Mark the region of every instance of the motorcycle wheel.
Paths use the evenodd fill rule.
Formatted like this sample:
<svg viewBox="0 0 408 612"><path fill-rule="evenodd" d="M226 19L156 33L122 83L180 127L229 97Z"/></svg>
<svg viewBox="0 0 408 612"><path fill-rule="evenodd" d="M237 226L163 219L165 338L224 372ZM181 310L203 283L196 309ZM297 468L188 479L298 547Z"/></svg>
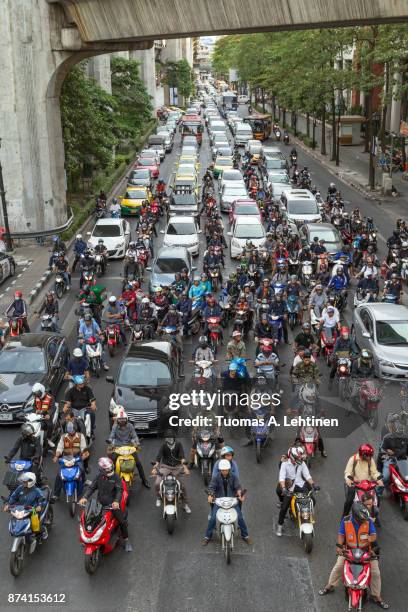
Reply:
<svg viewBox="0 0 408 612"><path fill-rule="evenodd" d="M306 459L306 464L309 470L311 468L312 464L312 458L309 454Z"/></svg>
<svg viewBox="0 0 408 612"><path fill-rule="evenodd" d="M292 317L290 317L289 324L291 331L292 329L292 332L295 327L296 323L294 318Z"/></svg>
<svg viewBox="0 0 408 612"><path fill-rule="evenodd" d="M225 549L224 547L226 563L229 564L231 563L231 542L229 542L225 541Z"/></svg>
<svg viewBox="0 0 408 612"><path fill-rule="evenodd" d="M111 344L108 344L108 348L109 356L112 357L114 356L115 352L115 346Z"/></svg>
<svg viewBox="0 0 408 612"><path fill-rule="evenodd" d="M93 551L90 555L86 555L84 561L85 569L87 573L91 575L95 574L96 571L98 567L100 558L100 552L99 547L97 550Z"/></svg>
<svg viewBox="0 0 408 612"><path fill-rule="evenodd" d="M312 552L313 546L313 538L312 534L303 534L303 539L304 549L307 554L309 554Z"/></svg>
<svg viewBox="0 0 408 612"><path fill-rule="evenodd" d="M329 368L331 365L330 353L328 352L327 351L325 356L326 358L326 363Z"/></svg>
<svg viewBox="0 0 408 612"><path fill-rule="evenodd" d="M373 410L375 411L370 411L368 418L368 423L370 427L374 430L377 428L378 424L378 410Z"/></svg>
<svg viewBox="0 0 408 612"><path fill-rule="evenodd" d="M403 518L406 521L408 521L408 503L404 501L405 502L401 502L401 507Z"/></svg>
<svg viewBox="0 0 408 612"><path fill-rule="evenodd" d="M256 449L255 447L256 453L256 459L257 463L261 463L262 458L261 455L261 442L258 440L256 443Z"/></svg>
<svg viewBox="0 0 408 612"><path fill-rule="evenodd" d="M47 514L45 518L45 525L48 531L48 533L51 531L53 523L54 514L53 507L50 505L49 504Z"/></svg>
<svg viewBox="0 0 408 612"><path fill-rule="evenodd" d="M207 472L204 472L203 477L204 485L207 487L209 484L211 479L211 475Z"/></svg>
<svg viewBox="0 0 408 612"><path fill-rule="evenodd" d="M95 272L97 277L101 277L102 275L102 266L99 264L97 264Z"/></svg>
<svg viewBox="0 0 408 612"><path fill-rule="evenodd" d="M168 534L172 535L174 531L175 525L175 515L166 515L166 525Z"/></svg>
<svg viewBox="0 0 408 612"><path fill-rule="evenodd" d="M55 290L55 292L58 298L61 299L63 295L64 291L64 288L62 284L56 283L54 288Z"/></svg>
<svg viewBox="0 0 408 612"><path fill-rule="evenodd" d="M26 548L24 540L22 540L19 545L16 551L11 553L10 558L10 571L13 576L18 577L22 572L24 568L25 558L25 550Z"/></svg>
<svg viewBox="0 0 408 612"><path fill-rule="evenodd" d="M74 518L76 513L76 503L73 498L73 496L71 496L68 502L69 513L72 518Z"/></svg>
<svg viewBox="0 0 408 612"><path fill-rule="evenodd" d="M344 378L340 378L338 382L338 386L339 396L342 401L345 401L346 397L346 381Z"/></svg>
<svg viewBox="0 0 408 612"><path fill-rule="evenodd" d="M97 359L94 365L94 372L97 378L100 378L101 366L100 360L98 359Z"/></svg>

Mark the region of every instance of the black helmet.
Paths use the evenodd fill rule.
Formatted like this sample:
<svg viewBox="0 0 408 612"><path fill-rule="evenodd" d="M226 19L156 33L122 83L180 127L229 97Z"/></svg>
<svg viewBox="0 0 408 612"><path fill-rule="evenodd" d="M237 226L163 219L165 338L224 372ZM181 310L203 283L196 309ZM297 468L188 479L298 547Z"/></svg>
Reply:
<svg viewBox="0 0 408 612"><path fill-rule="evenodd" d="M208 341L207 337L203 335L199 337L199 345L202 349L203 348L207 347L208 343Z"/></svg>
<svg viewBox="0 0 408 612"><path fill-rule="evenodd" d="M312 357L312 353L311 352L309 349L305 349L304 352L304 358L310 358Z"/></svg>
<svg viewBox="0 0 408 612"><path fill-rule="evenodd" d="M302 329L305 330L309 330L311 329L311 325L310 322L305 322L304 324L303 322Z"/></svg>
<svg viewBox="0 0 408 612"><path fill-rule="evenodd" d="M34 429L32 425L28 423L24 423L21 428L21 434L23 438L27 438L33 435L34 433Z"/></svg>
<svg viewBox="0 0 408 612"><path fill-rule="evenodd" d="M357 501L353 503L351 511L352 515L353 518L360 524L370 519L370 515L369 511L366 507L362 502Z"/></svg>

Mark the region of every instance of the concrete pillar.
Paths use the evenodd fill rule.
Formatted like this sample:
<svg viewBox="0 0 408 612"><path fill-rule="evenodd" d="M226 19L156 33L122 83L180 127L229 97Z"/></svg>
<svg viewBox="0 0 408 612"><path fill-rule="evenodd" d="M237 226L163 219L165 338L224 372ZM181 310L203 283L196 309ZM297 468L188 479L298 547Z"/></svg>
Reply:
<svg viewBox="0 0 408 612"><path fill-rule="evenodd" d="M391 106L390 127L390 131L399 134L400 129L401 113L401 103L400 94L397 93L399 87L402 81L402 77L401 73L394 73L394 82L393 93L400 98L394 97L392 99Z"/></svg>
<svg viewBox="0 0 408 612"><path fill-rule="evenodd" d="M182 39L170 39L166 41L166 45L163 49L161 53L161 57L163 62L168 60L176 62L183 59L182 44Z"/></svg>
<svg viewBox="0 0 408 612"><path fill-rule="evenodd" d="M113 53L114 56L119 57L124 59L129 60L129 51L118 51Z"/></svg>
<svg viewBox="0 0 408 612"><path fill-rule="evenodd" d="M151 96L154 109L157 105L156 98L156 81L155 58L155 49L153 48L146 50L136 50L130 52L130 59L136 60L140 63L139 72L148 93Z"/></svg>
<svg viewBox="0 0 408 612"><path fill-rule="evenodd" d="M67 221L67 212L65 196L64 155L60 117L59 96L49 82L59 65L68 54L52 52L50 31L52 27L47 2L28 3L24 0L3 0L1 4L0 35L0 61L2 85L0 89L0 136L3 142L0 151L11 231L21 232L56 228Z"/></svg>
<svg viewBox="0 0 408 612"><path fill-rule="evenodd" d="M87 73L89 77L94 79L100 87L110 94L112 93L111 78L110 54L104 54L90 58L87 64Z"/></svg>

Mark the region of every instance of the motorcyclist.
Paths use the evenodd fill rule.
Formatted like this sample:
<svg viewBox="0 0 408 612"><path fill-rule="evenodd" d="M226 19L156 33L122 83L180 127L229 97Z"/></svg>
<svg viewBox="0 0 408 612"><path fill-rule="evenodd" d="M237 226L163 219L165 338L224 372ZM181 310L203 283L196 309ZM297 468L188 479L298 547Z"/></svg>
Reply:
<svg viewBox="0 0 408 612"><path fill-rule="evenodd" d="M215 297L212 295L210 295L207 301L206 305L202 311L202 318L204 322L204 326L203 333L207 336L209 331L208 326L208 319L211 317L219 317L221 320L222 314L222 310L220 306L216 301ZM221 333L221 339L222 337L222 331Z"/></svg>
<svg viewBox="0 0 408 612"><path fill-rule="evenodd" d="M279 359L278 355L274 351L272 345L268 344L263 344L260 351L257 356L255 360L254 365L260 373L264 374L267 380L271 381L273 387L276 380L279 363Z"/></svg>
<svg viewBox="0 0 408 612"><path fill-rule="evenodd" d="M345 493L346 495L343 512L343 517L349 514L355 495L355 484L364 480L373 481L377 481L377 494L380 494L384 486L381 475L377 468L374 458L374 449L371 444L360 444L358 451L349 458L344 472L345 480Z"/></svg>
<svg viewBox="0 0 408 612"><path fill-rule="evenodd" d="M157 320L155 316L155 311L148 297L143 297L138 307L136 317L136 322L143 326L145 330L145 336L150 338L154 338L154 333L157 327Z"/></svg>
<svg viewBox="0 0 408 612"><path fill-rule="evenodd" d="M213 245L209 245L208 252L204 255L203 262L203 270L208 274L209 269L214 268L218 268L220 281L222 282L221 266L223 265L222 257L218 253L216 256Z"/></svg>
<svg viewBox="0 0 408 612"><path fill-rule="evenodd" d="M92 250L88 248L84 253L80 261L81 274L80 281L81 290L86 283L84 277L84 273L88 271L93 271L95 266L95 257Z"/></svg>
<svg viewBox="0 0 408 612"><path fill-rule="evenodd" d="M324 588L319 591L319 595L324 596L334 591L334 589L339 583L343 574L343 568L345 560L344 556L342 555L344 548L360 548L364 550L373 550L374 553L378 551L376 530L368 510L363 503L355 501L351 507L351 513L343 517L340 526L337 538L336 552L338 556L337 560L330 574L328 582ZM378 562L378 557L370 560L371 572L371 576L370 589L373 600L383 609L388 609L389 605L381 598L381 577Z"/></svg>
<svg viewBox="0 0 408 612"><path fill-rule="evenodd" d="M227 359L231 360L235 358L240 358L246 356L246 346L242 338L242 333L238 330L232 331L232 340L229 341L227 347Z"/></svg>
<svg viewBox="0 0 408 612"><path fill-rule="evenodd" d="M330 330L331 333L334 333L335 331L340 329L340 318L338 310L332 305L328 305L323 311L322 316L319 323L319 330Z"/></svg>
<svg viewBox="0 0 408 612"><path fill-rule="evenodd" d="M162 320L159 324L157 329L159 333L163 327L174 327L175 329L174 334L172 334L172 338L177 342L182 350L182 346L180 334L180 314L174 304L170 304L168 311L164 316Z"/></svg>
<svg viewBox="0 0 408 612"><path fill-rule="evenodd" d="M30 333L30 328L27 319L28 315L28 311L26 302L23 298L23 293L19 290L15 291L13 302L12 301L5 311L5 316L12 318L21 319L23 329L26 333Z"/></svg>
<svg viewBox="0 0 408 612"><path fill-rule="evenodd" d="M344 293L348 286L348 280L346 276L343 271L343 267L338 265L335 275L331 279L328 285L328 290L333 289L337 293L344 294Z"/></svg>
<svg viewBox="0 0 408 612"><path fill-rule="evenodd" d="M331 182L329 185L328 190L328 196L335 196L335 195L337 192L337 188L335 184L336 183Z"/></svg>
<svg viewBox="0 0 408 612"><path fill-rule="evenodd" d="M84 481L83 472L84 474L84 469L82 461L87 461L89 454L86 441L84 434L79 431L76 423L70 421L66 423L65 431L62 435L58 443L53 461L55 464L61 456L70 457L80 457L81 461L80 465L82 475L78 483L78 495L81 495ZM62 480L59 472L58 472L55 480L53 492L53 498L55 501L59 499L62 488Z"/></svg>
<svg viewBox="0 0 408 612"><path fill-rule="evenodd" d="M100 238L99 240L98 238L98 243L95 247L93 252L97 255L101 255L102 259L102 271L103 275L106 272L108 255L108 250L102 238Z"/></svg>
<svg viewBox="0 0 408 612"><path fill-rule="evenodd" d="M305 322L302 326L302 331L298 334L296 336L294 340L294 350L296 351L301 348L313 350L317 348L317 342L315 336L313 335L312 328L310 322Z"/></svg>
<svg viewBox="0 0 408 612"><path fill-rule="evenodd" d="M231 473L231 463L224 459L219 462L219 473L212 477L208 490L208 503L213 504L206 532L201 545L206 546L210 540L214 529L216 525L216 517L218 506L214 504L214 500L220 497L237 497L241 503L246 499L242 492L242 488L237 477ZM235 508L238 516L238 524L241 532L241 536L248 545L252 543L249 537L247 527L242 514L241 508L238 504Z"/></svg>
<svg viewBox="0 0 408 612"><path fill-rule="evenodd" d="M193 307L196 303L199 303L203 297L206 291L205 292L205 287L202 285L200 276L194 276L193 283L190 288L188 294L188 296L192 299L193 303Z"/></svg>
<svg viewBox="0 0 408 612"><path fill-rule="evenodd" d="M384 294L386 289L388 293L390 293L396 297L396 303L400 305L403 294L402 283L400 278L397 273L392 273L391 278L384 288Z"/></svg>
<svg viewBox="0 0 408 612"><path fill-rule="evenodd" d="M45 299L38 312L39 312L40 316L42 314L51 316L52 318L53 331L58 332L59 330L59 317L58 319L59 311L59 306L58 301L56 297L54 291L48 291L46 295Z"/></svg>
<svg viewBox="0 0 408 612"><path fill-rule="evenodd" d="M114 451L115 447L126 446L134 446L137 450L133 455L143 487L150 488L150 484L147 479L141 462L138 453L141 445L140 440L132 423L129 421L128 416L122 406L117 405L117 415L111 431L108 438L108 443L114 448L110 455L114 465L116 465L118 454Z"/></svg>
<svg viewBox="0 0 408 612"><path fill-rule="evenodd" d="M287 324L288 312L286 300L284 300L282 295L283 294L279 293L275 296L275 300L271 304L269 314L272 316L279 316L281 321L283 333L284 342L288 345L288 326Z"/></svg>
<svg viewBox="0 0 408 612"><path fill-rule="evenodd" d="M181 317L181 321L183 336L188 336L189 328L188 324L191 318L192 312L192 299L189 297L187 292L183 292L178 302L177 301L176 307Z"/></svg>
<svg viewBox="0 0 408 612"><path fill-rule="evenodd" d="M305 349L303 356L302 361L295 366L292 373L292 377L296 385L300 385L305 383L312 382L318 386L321 381L321 374L317 365L312 360L312 355L310 349Z"/></svg>
<svg viewBox="0 0 408 612"><path fill-rule="evenodd" d="M316 235L312 244L310 248L312 253L316 256L326 254L327 250L325 246L324 247L325 241L324 239L319 239Z"/></svg>
<svg viewBox="0 0 408 612"><path fill-rule="evenodd" d="M109 209L110 215L111 217L120 218L121 212L121 207L117 199L118 198L113 198L110 205Z"/></svg>
<svg viewBox="0 0 408 612"><path fill-rule="evenodd" d="M46 499L42 490L36 486L37 482L37 478L35 472L25 472L18 477L19 485L10 495L2 510L6 512L14 505L21 505L27 507L33 507L38 514L42 512L46 503ZM41 535L43 540L47 539L48 533L46 526L42 523L41 528Z"/></svg>
<svg viewBox="0 0 408 612"><path fill-rule="evenodd" d="M60 253L56 259L53 264L54 271L58 274L60 274L64 280L67 290L70 290L71 278L69 271L69 263L64 254Z"/></svg>
<svg viewBox="0 0 408 612"><path fill-rule="evenodd" d="M367 349L363 349L357 359L353 361L352 365L351 374L353 378L365 379L369 379L374 378L375 374L375 370L372 352Z"/></svg>
<svg viewBox="0 0 408 612"><path fill-rule="evenodd" d="M320 317L327 303L327 295L323 288L322 284L317 284L310 294L309 299L308 305L310 314L315 313L318 319Z"/></svg>
<svg viewBox="0 0 408 612"><path fill-rule="evenodd" d="M312 261L313 255L310 245L306 245L299 251L298 256L298 258L299 262Z"/></svg>
<svg viewBox="0 0 408 612"><path fill-rule="evenodd" d="M114 467L112 460L104 456L98 460L99 474L95 477L90 486L86 488L83 496L78 503L84 507L95 491L98 492L97 498L99 503L103 506L112 506L112 514L119 524L124 545L126 552L132 552L133 548L129 541L128 528L127 522L120 507L123 491L123 487L122 482L119 476L115 474Z"/></svg>
<svg viewBox="0 0 408 612"><path fill-rule="evenodd" d="M364 277L360 279L357 286L357 290L364 294L368 293L372 293L374 297L379 295L379 283L377 278L373 278L373 273L368 272Z"/></svg>
<svg viewBox="0 0 408 612"><path fill-rule="evenodd" d="M64 378L71 381L74 376L78 375L85 376L86 380L89 381L90 375L88 359L85 357L81 348L78 347L73 350L72 354L72 358L69 360L66 372Z"/></svg>
<svg viewBox="0 0 408 612"><path fill-rule="evenodd" d="M237 462L233 459L234 455L234 450L231 446L225 445L227 446L222 447L219 453L219 458L214 464L212 476L216 476L220 471L219 468L219 464L222 459L225 459L229 461L231 465L231 473L239 479L239 470Z"/></svg>
<svg viewBox="0 0 408 612"><path fill-rule="evenodd" d="M259 300L265 299L270 300L272 299L274 294L274 290L272 286L270 285L270 281L268 278L264 277L261 284L260 285L257 289L256 292L256 298Z"/></svg>
<svg viewBox="0 0 408 612"><path fill-rule="evenodd" d="M72 267L72 271L75 271L77 265L81 258L84 254L87 249L87 244L83 239L82 235L78 234L76 237L73 247L74 255L74 259Z"/></svg>
<svg viewBox="0 0 408 612"><path fill-rule="evenodd" d="M359 352L356 344L354 340L350 335L350 331L348 327L344 326L340 328L340 334L336 340L333 350L333 356L331 369L329 379L329 386L330 388L333 380L334 380L337 368L337 365L339 356L344 356L346 355L351 358L355 357Z"/></svg>
<svg viewBox="0 0 408 612"><path fill-rule="evenodd" d="M32 462L32 466L31 471L35 473L38 478L40 477L40 468L42 453L40 439L35 437L33 426L29 423L24 423L21 427L21 432L12 448L5 457L5 462L8 463L13 459L15 455L19 452L19 459Z"/></svg>
<svg viewBox="0 0 408 612"><path fill-rule="evenodd" d="M276 534L278 536L283 536L283 526L286 514L290 506L292 494L298 492L306 492L315 487L314 482L307 466L304 460L304 449L301 447L291 447L288 452L288 460L281 463L279 474L279 483L277 492L281 501L281 505L280 509Z"/></svg>
<svg viewBox="0 0 408 612"><path fill-rule="evenodd" d="M124 315L123 310L118 303L116 296L112 295L109 298L109 304L105 312L105 316L108 323L113 323L118 325L119 331L120 336L122 341L125 346L127 345L127 341L124 329Z"/></svg>
<svg viewBox="0 0 408 612"><path fill-rule="evenodd" d="M388 420L388 427L389 431L383 438L381 442L378 457L377 465L382 472L382 479L385 487L389 484L390 478L390 464L395 461L407 459L408 455L408 434L405 432L404 427L398 414L394 414Z"/></svg>
<svg viewBox="0 0 408 612"><path fill-rule="evenodd" d="M96 412L97 408L96 401L93 391L87 384L84 376L77 375L72 378L73 385L67 392L65 396L65 403L63 409L64 412L68 412L72 406L72 408L78 410L86 409L86 413L89 414L91 421L91 431L93 436L94 434L96 419Z"/></svg>
<svg viewBox="0 0 408 612"><path fill-rule="evenodd" d="M177 440L173 431L169 430L165 434L164 442L161 446L156 456L155 462L152 470L152 474L157 476L155 484L156 496L156 506L161 507L160 488L160 484L163 477L172 474L177 477L180 473L189 474L189 472L182 444ZM184 481L180 478L181 493L183 501L183 509L187 514L191 514L191 509L188 503L187 493ZM158 473L160 470L160 476Z"/></svg>
<svg viewBox="0 0 408 612"><path fill-rule="evenodd" d="M52 239L53 246L52 247L51 254L48 265L49 269L51 269L54 264L55 261L57 256L61 254L65 255L67 253L67 249L65 243L63 242L59 236L53 236Z"/></svg>
<svg viewBox="0 0 408 612"><path fill-rule="evenodd" d="M35 413L41 415L44 419L43 428L46 432L46 436L48 439L48 444L53 447L53 444L49 438L51 437L53 426L52 420L56 409L55 399L51 393L47 392L44 386L40 383L33 383L32 391L34 402L33 406Z"/></svg>

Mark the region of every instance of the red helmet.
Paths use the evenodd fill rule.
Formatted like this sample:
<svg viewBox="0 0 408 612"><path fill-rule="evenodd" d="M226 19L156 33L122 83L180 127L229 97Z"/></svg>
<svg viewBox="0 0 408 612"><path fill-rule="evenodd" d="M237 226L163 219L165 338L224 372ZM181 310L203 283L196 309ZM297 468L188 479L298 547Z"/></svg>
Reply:
<svg viewBox="0 0 408 612"><path fill-rule="evenodd" d="M96 344L97 342L96 338L94 336L90 336L92 337L89 337L88 342L90 344Z"/></svg>
<svg viewBox="0 0 408 612"><path fill-rule="evenodd" d="M348 333L347 334L351 333L350 332L350 329L348 327L344 326L342 327L341 327L340 331L341 335Z"/></svg>
<svg viewBox="0 0 408 612"><path fill-rule="evenodd" d="M358 450L358 454L362 457L373 457L374 453L374 449L371 444L361 444Z"/></svg>
<svg viewBox="0 0 408 612"><path fill-rule="evenodd" d="M22 295L22 291L18 290L16 291L15 292L15 297L17 297L21 298L23 294Z"/></svg>

